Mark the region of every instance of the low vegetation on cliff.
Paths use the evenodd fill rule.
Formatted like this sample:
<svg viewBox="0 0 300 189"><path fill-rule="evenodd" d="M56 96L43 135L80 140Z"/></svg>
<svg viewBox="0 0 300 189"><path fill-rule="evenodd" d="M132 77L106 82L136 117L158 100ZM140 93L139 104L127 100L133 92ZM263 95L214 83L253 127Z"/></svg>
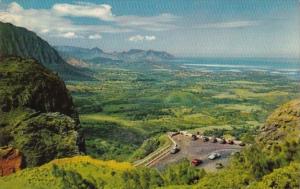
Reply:
<svg viewBox="0 0 300 189"><path fill-rule="evenodd" d="M8 57L0 60L0 146L11 146L20 150L24 157L24 166L36 166L50 161L56 158L78 155L84 150L84 143L80 128L79 119L73 104L72 99L67 90L63 81L56 75L46 69L34 60L15 57Z"/></svg>

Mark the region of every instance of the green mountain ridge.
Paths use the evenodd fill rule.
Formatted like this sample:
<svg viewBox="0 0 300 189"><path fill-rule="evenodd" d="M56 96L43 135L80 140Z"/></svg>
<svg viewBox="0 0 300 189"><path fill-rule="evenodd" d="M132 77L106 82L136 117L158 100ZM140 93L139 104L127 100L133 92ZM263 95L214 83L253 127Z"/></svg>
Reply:
<svg viewBox="0 0 300 189"><path fill-rule="evenodd" d="M0 22L0 56L8 56L10 55L15 56L19 56L25 58L33 58L35 59L49 69L54 71L58 73L62 78L67 79L82 80L91 79L85 72L85 71L72 66L66 63L60 56L57 51L53 48L45 41L36 34L24 28L15 26L9 23Z"/></svg>

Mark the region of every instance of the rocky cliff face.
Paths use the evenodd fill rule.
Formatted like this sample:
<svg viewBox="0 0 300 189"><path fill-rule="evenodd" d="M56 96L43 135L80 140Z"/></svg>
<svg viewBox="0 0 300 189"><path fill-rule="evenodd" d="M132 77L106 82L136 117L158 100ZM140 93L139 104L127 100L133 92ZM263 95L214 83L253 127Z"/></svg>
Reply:
<svg viewBox="0 0 300 189"><path fill-rule="evenodd" d="M24 165L30 167L40 165L56 158L67 157L80 154L84 149L84 140L80 130L80 125L78 116L73 104L72 99L67 90L63 81L56 75L49 71L34 60L15 57L8 57L0 60L0 146L12 146L18 149L24 156Z"/></svg>
<svg viewBox="0 0 300 189"><path fill-rule="evenodd" d="M23 159L21 154L20 151L11 147L3 147L5 148L0 148L0 176L6 176L11 174L21 169L22 167Z"/></svg>

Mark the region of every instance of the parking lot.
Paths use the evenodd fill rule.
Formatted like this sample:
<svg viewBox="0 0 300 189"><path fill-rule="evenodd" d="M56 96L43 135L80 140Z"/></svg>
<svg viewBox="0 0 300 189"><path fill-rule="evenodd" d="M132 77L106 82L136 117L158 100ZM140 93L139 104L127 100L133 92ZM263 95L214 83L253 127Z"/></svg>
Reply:
<svg viewBox="0 0 300 189"><path fill-rule="evenodd" d="M228 163L228 159L233 152L239 152L242 147L238 145L234 144L227 144L213 143L210 141L205 142L204 143L202 139L198 139L193 141L191 137L179 134L172 137L179 147L180 151L174 154L168 154L163 158L156 162L151 166L161 168L168 164L177 162L185 158L191 161L193 159L199 159L203 162L198 166L208 171L216 171L216 163L222 163L225 167ZM207 156L214 152L220 153L221 157L214 160L209 160Z"/></svg>

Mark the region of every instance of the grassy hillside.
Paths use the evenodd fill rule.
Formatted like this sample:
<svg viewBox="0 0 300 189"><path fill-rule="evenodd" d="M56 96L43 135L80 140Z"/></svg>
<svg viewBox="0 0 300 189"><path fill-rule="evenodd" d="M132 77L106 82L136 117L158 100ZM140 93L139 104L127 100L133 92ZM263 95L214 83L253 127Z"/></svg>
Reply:
<svg viewBox="0 0 300 189"><path fill-rule="evenodd" d="M3 189L17 189L22 188L26 189L43 188L49 188L50 185L52 189L63 188L96 188L96 186L100 186L107 182L108 182L113 186L115 185L118 178L120 179L122 173L127 170L132 170L133 168L130 164L126 163L118 163L114 161L106 162L101 161L90 158L86 156L79 156L72 158L68 158L55 160L38 168L26 169L8 177L3 178L0 182ZM112 180L113 176L116 180Z"/></svg>
<svg viewBox="0 0 300 189"><path fill-rule="evenodd" d="M0 184L3 189L16 189L20 188L29 189L38 189L49 188L58 189L62 188L91 189L97 188L116 189L138 189L155 188L163 186L167 186L173 184L190 184L197 180L205 174L203 171L191 167L187 161L181 163L176 165L172 165L162 172L153 169L143 168L136 169L130 163L120 163L113 161L106 161L96 160L86 156L77 156L77 157L61 159L56 160L37 168L26 169L10 176L6 177L0 179Z"/></svg>
<svg viewBox="0 0 300 189"><path fill-rule="evenodd" d="M274 113L269 116L265 124L261 129L261 132L256 141L263 147L264 151L268 152L272 156L276 156L282 158L287 158L287 160L293 160L293 158L300 158L300 118L299 120L300 114L300 100L294 100L277 109ZM298 157L294 156L298 153Z"/></svg>

